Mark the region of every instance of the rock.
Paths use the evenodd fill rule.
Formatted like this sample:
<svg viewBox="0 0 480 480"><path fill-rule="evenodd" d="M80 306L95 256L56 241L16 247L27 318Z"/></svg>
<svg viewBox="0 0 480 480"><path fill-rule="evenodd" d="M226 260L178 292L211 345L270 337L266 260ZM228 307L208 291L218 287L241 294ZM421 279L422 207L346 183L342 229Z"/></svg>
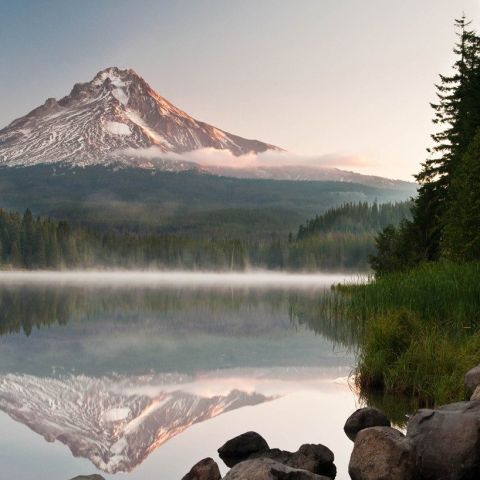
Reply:
<svg viewBox="0 0 480 480"><path fill-rule="evenodd" d="M295 468L306 470L319 475L323 475L328 477L334 479L336 475L336 468L334 464L334 455L332 451L324 445L318 444L305 444L300 447L298 451L292 454L291 460L286 464L289 466Z"/></svg>
<svg viewBox="0 0 480 480"><path fill-rule="evenodd" d="M416 451L417 459L417 468L423 480L472 480L480 478L480 402L474 401L472 402L460 402L443 406L437 409L424 409L419 411L410 419L407 429L407 435L413 443Z"/></svg>
<svg viewBox="0 0 480 480"><path fill-rule="evenodd" d="M415 478L415 455L410 440L397 430L390 427L374 427L361 430L356 437L349 465L349 473L352 480L411 480Z"/></svg>
<svg viewBox="0 0 480 480"><path fill-rule="evenodd" d="M227 473L223 480L330 480L329 477L321 476L305 470L292 468L269 458L257 458L244 461L237 464Z"/></svg>
<svg viewBox="0 0 480 480"><path fill-rule="evenodd" d="M103 476L97 474L94 474L90 475L80 475L75 477L69 480L105 480Z"/></svg>
<svg viewBox="0 0 480 480"><path fill-rule="evenodd" d="M350 440L354 441L358 432L366 428L381 426L390 427L391 424L388 418L378 409L371 407L365 407L357 410L348 418L344 426L344 430L347 436Z"/></svg>
<svg viewBox="0 0 480 480"><path fill-rule="evenodd" d="M305 470L318 475L323 475L329 478L334 479L336 475L336 468L334 464L334 453L328 448L320 444L304 444L295 452L291 452L278 449L273 449L252 455L248 458L268 458L277 462L283 464L292 468Z"/></svg>
<svg viewBox="0 0 480 480"><path fill-rule="evenodd" d="M476 388L476 387L480 385L480 365L477 365L477 366L473 368L466 373L464 378L464 382L465 386L469 393L473 392Z"/></svg>
<svg viewBox="0 0 480 480"><path fill-rule="evenodd" d="M232 467L238 463L249 458L253 454L264 452L269 450L269 447L265 439L255 432L250 431L233 438L226 442L223 446L218 449L218 454L227 467Z"/></svg>
<svg viewBox="0 0 480 480"><path fill-rule="evenodd" d="M219 468L216 462L212 458L208 457L195 464L192 468L181 480L221 480L221 476Z"/></svg>
<svg viewBox="0 0 480 480"><path fill-rule="evenodd" d="M480 401L480 385L478 386L477 386L470 399L472 401Z"/></svg>

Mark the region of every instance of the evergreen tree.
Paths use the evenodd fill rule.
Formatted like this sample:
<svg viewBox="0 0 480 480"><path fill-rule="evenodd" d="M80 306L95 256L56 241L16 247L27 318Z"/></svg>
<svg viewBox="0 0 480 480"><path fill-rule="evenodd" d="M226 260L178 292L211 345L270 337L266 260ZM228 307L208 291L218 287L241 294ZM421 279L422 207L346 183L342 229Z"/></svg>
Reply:
<svg viewBox="0 0 480 480"><path fill-rule="evenodd" d="M10 262L13 266L18 267L24 266L21 255L20 250L16 241L14 241L11 246L10 261Z"/></svg>
<svg viewBox="0 0 480 480"><path fill-rule="evenodd" d="M471 144L452 182L452 199L449 203L445 218L445 230L443 244L443 249L446 257L459 261L480 260L480 129Z"/></svg>
<svg viewBox="0 0 480 480"><path fill-rule="evenodd" d="M21 254L22 260L26 267L29 268L33 265L33 249L34 245L33 224L33 216L30 210L31 209L27 209L24 214L21 227Z"/></svg>
<svg viewBox="0 0 480 480"><path fill-rule="evenodd" d="M480 40L464 17L455 21L458 37L458 41L454 49L457 59L453 67L453 73L449 76L440 75L440 83L436 86L438 102L432 105L434 112L434 123L440 129L431 136L434 144L429 151L429 157L424 163L420 172L416 177L420 187L412 209L412 220L404 222L398 230L388 229L377 237L377 255L372 258L371 265L377 273L384 273L392 270L409 267L423 261L437 261L442 255L457 256L454 251L453 238L459 239L462 228L452 226L456 221L454 211L458 215L460 208L471 209L471 205L461 202L470 197L461 189L467 175L473 175L463 163L466 158L471 165L476 157L474 152L466 153L480 125Z"/></svg>
<svg viewBox="0 0 480 480"><path fill-rule="evenodd" d="M443 129L431 135L435 145L429 150L430 158L423 164L422 169L415 179L421 184L413 210L413 229L414 235L408 239L416 241L415 251L423 253L421 259L429 261L436 260L441 256L441 245L447 205L451 197L451 184L457 169L480 123L480 40L463 17L455 21L459 40L454 49L457 59L453 68L453 74L449 76L440 75L440 83L437 87L438 103L432 105L434 112L434 123Z"/></svg>

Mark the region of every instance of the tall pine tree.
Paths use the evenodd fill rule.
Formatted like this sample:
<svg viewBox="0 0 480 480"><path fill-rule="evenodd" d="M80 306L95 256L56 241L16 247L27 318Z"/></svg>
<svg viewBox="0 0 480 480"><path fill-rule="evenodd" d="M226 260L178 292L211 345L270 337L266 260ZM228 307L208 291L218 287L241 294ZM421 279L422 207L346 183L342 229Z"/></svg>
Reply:
<svg viewBox="0 0 480 480"><path fill-rule="evenodd" d="M444 232L442 244L443 253L448 258L459 261L480 260L480 129L479 129L455 174L451 187L452 191L444 219Z"/></svg>
<svg viewBox="0 0 480 480"><path fill-rule="evenodd" d="M450 76L440 75L440 84L436 86L437 90L438 103L432 105L434 112L434 124L440 127L440 131L431 135L434 145L429 151L430 157L423 165L422 169L416 178L420 185L419 193L413 209L413 234L416 245L416 250L421 252L425 260L437 260L441 254L441 246L446 213L452 192L451 185L456 172L480 124L480 79L479 72L480 58L479 39L473 30L469 30L469 25L464 16L455 22L459 39L454 49L457 59L454 65L453 72Z"/></svg>
<svg viewBox="0 0 480 480"><path fill-rule="evenodd" d="M464 16L455 21L458 38L454 51L457 58L453 66L453 72L450 76L440 75L440 83L436 85L438 102L431 105L434 111L434 123L439 129L432 135L433 147L428 150L429 158L422 164L422 168L416 178L420 185L412 210L412 221L404 222L399 230L388 230L390 252L382 251L382 245L386 245L380 236L377 242L378 254L372 260L372 266L379 274L394 270L394 265L401 265L404 269L423 261L435 261L447 253L444 238L447 224L454 219L449 213L458 196L461 186L456 177L465 174L462 163L480 125L480 39L470 27ZM392 255L396 256L394 260L388 258Z"/></svg>

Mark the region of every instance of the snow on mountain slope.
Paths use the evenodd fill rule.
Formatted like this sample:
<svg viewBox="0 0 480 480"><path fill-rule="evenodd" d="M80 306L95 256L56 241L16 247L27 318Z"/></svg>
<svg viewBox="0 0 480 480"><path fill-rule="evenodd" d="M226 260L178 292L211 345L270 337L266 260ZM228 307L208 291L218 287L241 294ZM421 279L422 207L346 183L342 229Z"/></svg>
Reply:
<svg viewBox="0 0 480 480"><path fill-rule="evenodd" d="M196 120L160 96L135 71L112 67L99 72L91 82L75 84L70 94L58 101L50 97L42 106L14 121L0 132L0 164L12 166L25 166L38 164L63 162L75 166L83 166L116 162L141 166L141 162L135 162L131 151L153 147L160 153L165 152L181 153L203 148L211 148L231 151L235 156L251 152L259 153L268 150L282 150L277 147L255 140L250 140L228 133L210 125ZM173 168L185 169L180 164ZM128 155L122 155L122 151L128 151Z"/></svg>
<svg viewBox="0 0 480 480"><path fill-rule="evenodd" d="M166 379L157 376L123 377L106 377L94 378L81 375L56 378L8 374L0 377L0 408L14 419L26 425L50 442L58 440L69 447L73 455L87 458L99 469L108 473L125 472L130 471L142 462L156 448L194 424L244 406L259 404L272 399L260 394L233 390L228 393L209 396L203 396L182 390L181 379L175 379L179 382L176 386L171 374L167 380L171 383L168 388L162 387ZM149 390L155 393L142 393Z"/></svg>

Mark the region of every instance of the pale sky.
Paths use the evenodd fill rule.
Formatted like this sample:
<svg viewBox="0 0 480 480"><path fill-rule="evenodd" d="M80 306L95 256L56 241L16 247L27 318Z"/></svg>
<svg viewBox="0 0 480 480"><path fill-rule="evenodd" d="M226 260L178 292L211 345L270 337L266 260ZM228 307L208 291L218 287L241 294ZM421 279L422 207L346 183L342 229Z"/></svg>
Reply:
<svg viewBox="0 0 480 480"><path fill-rule="evenodd" d="M480 0L173 0L81 0L0 0L0 128L44 102L47 97L61 97L70 91L74 83L90 80L98 70L115 65L134 69L163 96L193 116L235 134L276 144L298 155L358 158L358 165L351 161L348 169L409 180L424 159L432 128L429 102L435 99L434 83L441 72L447 73L453 60L451 51L455 40L453 20L464 12L480 28Z"/></svg>

